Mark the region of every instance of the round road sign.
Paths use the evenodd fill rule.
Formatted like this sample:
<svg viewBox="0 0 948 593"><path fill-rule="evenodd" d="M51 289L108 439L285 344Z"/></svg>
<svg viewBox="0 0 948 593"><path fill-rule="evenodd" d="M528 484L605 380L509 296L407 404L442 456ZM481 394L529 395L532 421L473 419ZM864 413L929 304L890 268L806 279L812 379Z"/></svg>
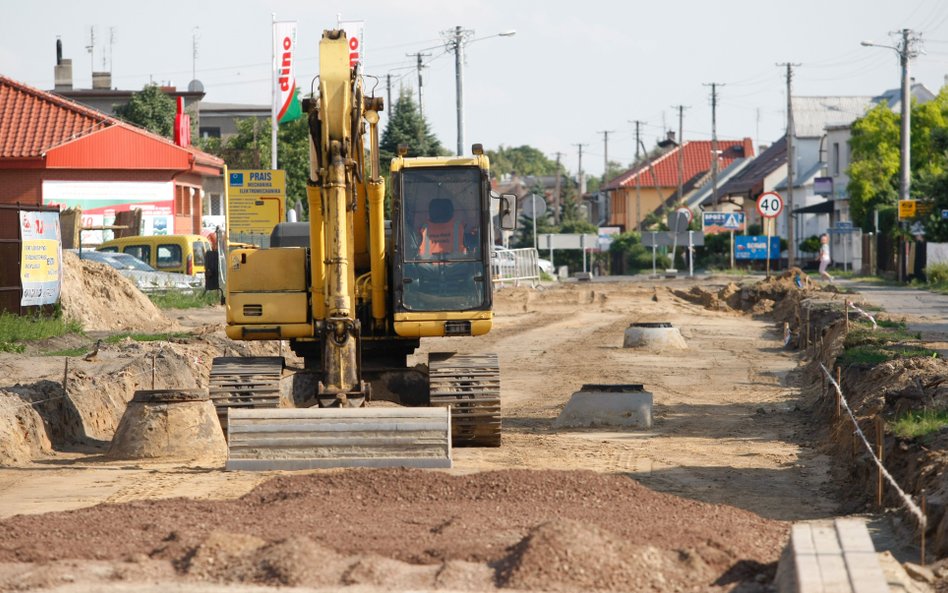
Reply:
<svg viewBox="0 0 948 593"><path fill-rule="evenodd" d="M765 218L776 218L782 211L784 206L783 201L780 195L774 192L767 192L760 195L757 201L757 209L761 216Z"/></svg>
<svg viewBox="0 0 948 593"><path fill-rule="evenodd" d="M676 212L678 215L682 215L687 217L688 224L692 223L693 215L692 210L684 206L682 206L678 208L677 207Z"/></svg>

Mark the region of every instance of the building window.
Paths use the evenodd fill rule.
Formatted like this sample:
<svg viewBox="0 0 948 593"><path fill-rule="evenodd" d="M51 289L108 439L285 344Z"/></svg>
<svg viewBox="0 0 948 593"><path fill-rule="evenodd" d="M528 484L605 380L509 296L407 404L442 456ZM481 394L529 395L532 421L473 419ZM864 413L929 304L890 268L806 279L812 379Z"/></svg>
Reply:
<svg viewBox="0 0 948 593"><path fill-rule="evenodd" d="M202 138L221 138L221 131L220 127L199 127L199 136Z"/></svg>
<svg viewBox="0 0 948 593"><path fill-rule="evenodd" d="M840 175L840 156L839 143L833 143L833 154L832 158L833 162L833 175Z"/></svg>

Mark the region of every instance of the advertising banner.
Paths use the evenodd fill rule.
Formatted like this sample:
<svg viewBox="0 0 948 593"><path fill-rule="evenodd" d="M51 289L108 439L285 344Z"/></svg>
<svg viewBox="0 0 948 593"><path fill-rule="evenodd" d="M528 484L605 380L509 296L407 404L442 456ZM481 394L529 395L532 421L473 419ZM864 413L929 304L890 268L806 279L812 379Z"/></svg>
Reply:
<svg viewBox="0 0 948 593"><path fill-rule="evenodd" d="M729 232L742 232L745 228L745 216L744 212L705 212L702 214L703 232L706 234L713 234Z"/></svg>
<svg viewBox="0 0 948 593"><path fill-rule="evenodd" d="M230 170L227 179L227 228L231 236L240 233L269 235L276 225L285 220L285 186L285 172L281 170L266 170Z"/></svg>
<svg viewBox="0 0 948 593"><path fill-rule="evenodd" d="M768 236L747 236L739 235L734 237L735 241L735 260L764 260L768 259ZM780 258L780 237L776 236L770 238L770 259L775 260Z"/></svg>
<svg viewBox="0 0 948 593"><path fill-rule="evenodd" d="M274 94L274 111L277 115L277 123L284 123L293 121L301 117L302 112L300 103L298 99L295 66L297 55L296 41L297 37L297 23L293 21L273 22L273 50L276 86Z"/></svg>
<svg viewBox="0 0 948 593"><path fill-rule="evenodd" d="M62 278L62 262L61 233L59 221L59 212L20 211L19 215L22 244L20 273L22 288L21 306L32 306L54 304L59 300Z"/></svg>
<svg viewBox="0 0 948 593"><path fill-rule="evenodd" d="M337 26L345 31L348 39L349 46L350 68L364 63L364 58L362 48L364 32L364 21L339 21Z"/></svg>
<svg viewBox="0 0 948 593"><path fill-rule="evenodd" d="M44 204L66 208L79 208L82 212L82 228L110 225L114 223L116 213L142 209L142 235L159 235L174 234L174 182L106 182L84 181L54 181L46 180L42 186ZM112 231L84 231L81 238L83 245L96 245L113 238Z"/></svg>

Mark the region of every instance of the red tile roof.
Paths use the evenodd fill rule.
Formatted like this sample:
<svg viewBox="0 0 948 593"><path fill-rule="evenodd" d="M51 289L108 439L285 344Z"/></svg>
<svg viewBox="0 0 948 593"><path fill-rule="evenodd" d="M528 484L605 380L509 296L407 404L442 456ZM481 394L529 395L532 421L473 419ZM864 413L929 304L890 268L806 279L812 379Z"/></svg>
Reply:
<svg viewBox="0 0 948 593"><path fill-rule="evenodd" d="M642 187L678 187L678 154L681 149L684 155L683 164L684 171L682 182L686 183L691 179L711 170L711 141L687 141L681 146L671 150L652 161L651 168L655 174L654 178L647 163L628 170L606 184L605 189L615 189L635 186L637 176L638 182ZM753 145L749 137L742 140L717 140L718 148L721 154L719 162L719 170L727 166L736 159L753 156Z"/></svg>
<svg viewBox="0 0 948 593"><path fill-rule="evenodd" d="M118 122L104 114L52 94L22 84L0 75L0 158L39 158L49 149L107 126L114 125Z"/></svg>
<svg viewBox="0 0 948 593"><path fill-rule="evenodd" d="M191 147L180 147L163 137L54 94L31 87L0 75L0 159L44 159L49 151L62 147L81 138L106 130L123 131L122 137L132 136L159 143L150 145L158 151L179 150L189 153L193 162L216 169L221 169L225 163L222 159ZM86 154L86 161L94 156Z"/></svg>

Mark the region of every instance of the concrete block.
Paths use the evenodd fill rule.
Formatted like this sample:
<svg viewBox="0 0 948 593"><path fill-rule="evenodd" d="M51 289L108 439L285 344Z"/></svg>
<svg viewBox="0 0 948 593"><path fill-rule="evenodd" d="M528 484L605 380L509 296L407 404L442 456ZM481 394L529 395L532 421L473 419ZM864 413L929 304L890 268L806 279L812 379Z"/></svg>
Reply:
<svg viewBox="0 0 948 593"><path fill-rule="evenodd" d="M642 385L584 385L580 391L573 394L561 413L554 422L554 427L568 427L579 428L599 426L606 427L637 428L650 428L652 423L653 394L644 391Z"/></svg>
<svg viewBox="0 0 948 593"><path fill-rule="evenodd" d="M687 344L677 328L672 327L670 323L655 322L657 323L634 323L625 330L623 346L627 348L646 348L653 351L672 350L682 350L687 349Z"/></svg>

